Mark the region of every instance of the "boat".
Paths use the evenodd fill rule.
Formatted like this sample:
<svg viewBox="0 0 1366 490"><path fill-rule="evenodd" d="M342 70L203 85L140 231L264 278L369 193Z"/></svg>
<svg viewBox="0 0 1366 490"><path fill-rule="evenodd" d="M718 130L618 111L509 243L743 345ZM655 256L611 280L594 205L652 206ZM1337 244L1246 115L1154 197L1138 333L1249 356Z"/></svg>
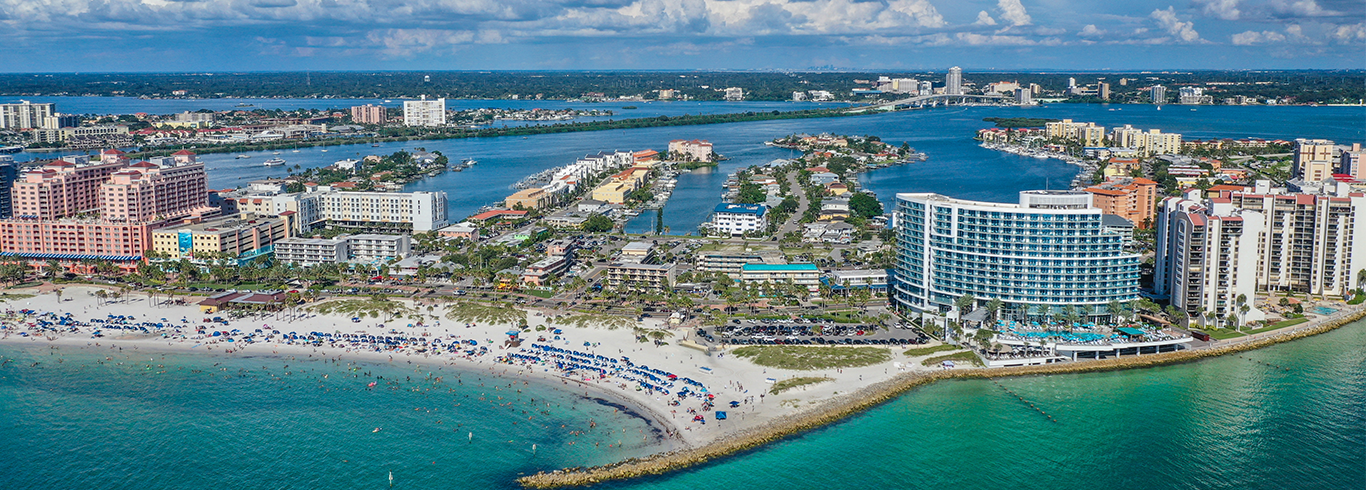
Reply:
<svg viewBox="0 0 1366 490"><path fill-rule="evenodd" d="M236 107L254 107L254 104L242 103L240 103L235 106Z"/></svg>
<svg viewBox="0 0 1366 490"><path fill-rule="evenodd" d="M300 151L299 149L295 149L291 151L294 153L299 153Z"/></svg>
<svg viewBox="0 0 1366 490"><path fill-rule="evenodd" d="M461 162L462 165L468 166L472 166L478 163L477 160L470 158L471 159L466 159Z"/></svg>
<svg viewBox="0 0 1366 490"><path fill-rule="evenodd" d="M326 149L322 149L321 152L328 152L328 150Z"/></svg>
<svg viewBox="0 0 1366 490"><path fill-rule="evenodd" d="M271 158L262 163L265 166L280 166L285 164L285 160L280 158Z"/></svg>
<svg viewBox="0 0 1366 490"><path fill-rule="evenodd" d="M276 151L272 153L275 155L280 155L281 153L280 151Z"/></svg>
<svg viewBox="0 0 1366 490"><path fill-rule="evenodd" d="M378 143L374 143L376 144L372 144L371 147L378 147L382 146Z"/></svg>
<svg viewBox="0 0 1366 490"><path fill-rule="evenodd" d="M25 147L21 145L16 145L12 146L0 147L0 154L4 154L17 153L21 152Z"/></svg>
<svg viewBox="0 0 1366 490"><path fill-rule="evenodd" d="M235 157L238 159L243 159L250 158L250 155L240 154Z"/></svg>

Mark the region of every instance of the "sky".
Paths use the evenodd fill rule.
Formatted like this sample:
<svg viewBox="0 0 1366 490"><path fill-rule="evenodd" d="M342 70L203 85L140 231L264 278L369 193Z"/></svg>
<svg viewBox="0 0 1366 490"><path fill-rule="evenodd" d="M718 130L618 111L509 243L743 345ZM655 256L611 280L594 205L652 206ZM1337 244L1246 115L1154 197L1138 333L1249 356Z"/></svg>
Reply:
<svg viewBox="0 0 1366 490"><path fill-rule="evenodd" d="M1366 69L1366 0L412 0L0 0L0 22L5 26L0 49L0 72L141 72L349 70L801 70L817 68L909 71L961 66L969 70L1345 69Z"/></svg>

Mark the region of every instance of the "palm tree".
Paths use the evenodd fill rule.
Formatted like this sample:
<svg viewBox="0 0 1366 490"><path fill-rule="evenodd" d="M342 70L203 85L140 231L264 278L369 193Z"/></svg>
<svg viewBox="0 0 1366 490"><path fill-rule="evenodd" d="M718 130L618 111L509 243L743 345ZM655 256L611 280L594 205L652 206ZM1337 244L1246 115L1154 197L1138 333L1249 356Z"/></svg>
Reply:
<svg viewBox="0 0 1366 490"><path fill-rule="evenodd" d="M1107 305L1107 311L1111 316L1111 323L1119 323L1118 319L1123 314L1123 306L1118 300L1110 300Z"/></svg>
<svg viewBox="0 0 1366 490"><path fill-rule="evenodd" d="M975 298L970 293L966 293L955 299L954 304L955 307L958 312L958 317L961 321L962 316L967 313L967 309L975 304Z"/></svg>
<svg viewBox="0 0 1366 490"><path fill-rule="evenodd" d="M986 307L990 320L994 323L997 319L998 313L1003 307L1003 302L998 298L993 298L986 303Z"/></svg>
<svg viewBox="0 0 1366 490"><path fill-rule="evenodd" d="M1251 307L1247 304L1243 304L1239 306L1240 317L1240 321L1238 326L1238 330L1241 331L1241 326L1246 323L1246 314L1250 311Z"/></svg>

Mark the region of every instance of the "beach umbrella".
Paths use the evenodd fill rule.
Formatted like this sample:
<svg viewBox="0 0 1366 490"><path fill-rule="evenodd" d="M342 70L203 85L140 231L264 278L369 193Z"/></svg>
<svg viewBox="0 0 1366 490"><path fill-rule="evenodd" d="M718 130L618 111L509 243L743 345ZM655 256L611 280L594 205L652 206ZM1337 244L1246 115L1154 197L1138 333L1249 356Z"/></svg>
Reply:
<svg viewBox="0 0 1366 490"><path fill-rule="evenodd" d="M520 331L515 330L511 330L507 332L506 331L506 335L513 336L518 336L520 333Z"/></svg>

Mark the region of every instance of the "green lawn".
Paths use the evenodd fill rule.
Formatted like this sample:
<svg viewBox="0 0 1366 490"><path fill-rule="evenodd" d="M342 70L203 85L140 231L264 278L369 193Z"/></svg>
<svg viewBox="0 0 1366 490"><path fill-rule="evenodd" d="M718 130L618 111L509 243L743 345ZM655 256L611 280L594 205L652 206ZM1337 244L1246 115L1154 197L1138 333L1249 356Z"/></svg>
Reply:
<svg viewBox="0 0 1366 490"><path fill-rule="evenodd" d="M1296 318L1274 323L1265 327L1260 328L1247 331L1248 334L1258 334L1305 323L1309 321L1307 318Z"/></svg>
<svg viewBox="0 0 1366 490"><path fill-rule="evenodd" d="M891 357L889 350L873 347L817 347L795 346L746 346L731 352L736 356L750 359L754 363L762 366L798 370L812 370L868 366L888 361Z"/></svg>
<svg viewBox="0 0 1366 490"><path fill-rule="evenodd" d="M913 357L927 355L939 352L962 349L962 347L955 346L948 344L941 344L941 345L930 347L925 347L909 349L904 352L905 355Z"/></svg>
<svg viewBox="0 0 1366 490"><path fill-rule="evenodd" d="M813 319L828 321L836 323L867 323L875 320L865 318L860 313L852 311L839 311L837 312L829 312L817 315L804 314L803 317Z"/></svg>
<svg viewBox="0 0 1366 490"><path fill-rule="evenodd" d="M538 297L545 299L549 299L556 294L552 291L536 290L530 290L525 292L526 294Z"/></svg>
<svg viewBox="0 0 1366 490"><path fill-rule="evenodd" d="M833 379L828 377L795 377L778 381L770 390L770 394L776 395L788 390L803 386L821 383L829 381L833 381Z"/></svg>
<svg viewBox="0 0 1366 490"><path fill-rule="evenodd" d="M928 366L939 366L944 361L954 361L956 365L966 363L975 366L981 366L983 365L979 357L975 353L968 351L933 357L923 360L921 365Z"/></svg>
<svg viewBox="0 0 1366 490"><path fill-rule="evenodd" d="M1198 329L1209 334L1213 339L1224 340L1245 336L1245 333L1241 333L1231 329L1219 329L1206 327Z"/></svg>

